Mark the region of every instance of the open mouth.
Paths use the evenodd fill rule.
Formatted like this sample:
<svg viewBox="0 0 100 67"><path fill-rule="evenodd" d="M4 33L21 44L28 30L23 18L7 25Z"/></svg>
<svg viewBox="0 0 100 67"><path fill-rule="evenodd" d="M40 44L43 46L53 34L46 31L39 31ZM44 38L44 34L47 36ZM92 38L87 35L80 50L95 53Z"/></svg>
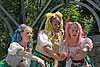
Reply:
<svg viewBox="0 0 100 67"><path fill-rule="evenodd" d="M77 35L72 35L75 37Z"/></svg>
<svg viewBox="0 0 100 67"><path fill-rule="evenodd" d="M32 37L28 37L29 41L31 38Z"/></svg>

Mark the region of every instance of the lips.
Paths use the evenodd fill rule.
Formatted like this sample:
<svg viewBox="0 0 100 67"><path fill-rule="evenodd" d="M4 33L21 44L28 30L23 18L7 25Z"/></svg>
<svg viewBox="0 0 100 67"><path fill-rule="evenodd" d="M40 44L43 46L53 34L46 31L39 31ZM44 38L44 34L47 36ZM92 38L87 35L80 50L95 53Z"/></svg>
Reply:
<svg viewBox="0 0 100 67"><path fill-rule="evenodd" d="M72 35L75 36L77 35Z"/></svg>
<svg viewBox="0 0 100 67"><path fill-rule="evenodd" d="M29 40L33 38L32 37L28 37Z"/></svg>

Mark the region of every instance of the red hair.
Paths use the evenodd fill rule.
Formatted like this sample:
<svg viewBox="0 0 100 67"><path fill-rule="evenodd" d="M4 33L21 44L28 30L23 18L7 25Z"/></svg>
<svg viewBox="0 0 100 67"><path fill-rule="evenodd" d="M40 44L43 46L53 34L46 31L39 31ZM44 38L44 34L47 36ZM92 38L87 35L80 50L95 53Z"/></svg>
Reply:
<svg viewBox="0 0 100 67"><path fill-rule="evenodd" d="M81 39L83 35L82 26L77 22L68 22L66 23L65 32L65 41L68 46L69 44L70 39L70 35L69 31L72 24L76 24L78 27L78 34L77 41L77 45L80 45Z"/></svg>

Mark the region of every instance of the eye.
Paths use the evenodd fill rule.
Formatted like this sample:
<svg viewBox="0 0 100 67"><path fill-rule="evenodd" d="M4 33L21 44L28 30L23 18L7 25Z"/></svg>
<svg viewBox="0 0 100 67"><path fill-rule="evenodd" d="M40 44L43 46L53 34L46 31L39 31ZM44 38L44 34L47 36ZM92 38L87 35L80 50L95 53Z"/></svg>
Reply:
<svg viewBox="0 0 100 67"><path fill-rule="evenodd" d="M29 33L32 34L32 32Z"/></svg>
<svg viewBox="0 0 100 67"><path fill-rule="evenodd" d="M57 24L60 25L60 23Z"/></svg>
<svg viewBox="0 0 100 67"><path fill-rule="evenodd" d="M57 24L54 25L57 26Z"/></svg>
<svg viewBox="0 0 100 67"><path fill-rule="evenodd" d="M60 23L56 23L53 25L60 25Z"/></svg>
<svg viewBox="0 0 100 67"><path fill-rule="evenodd" d="M78 32L77 29L76 32Z"/></svg>
<svg viewBox="0 0 100 67"><path fill-rule="evenodd" d="M28 34L29 34L29 32L25 33Z"/></svg>
<svg viewBox="0 0 100 67"><path fill-rule="evenodd" d="M74 32L74 28L72 31Z"/></svg>

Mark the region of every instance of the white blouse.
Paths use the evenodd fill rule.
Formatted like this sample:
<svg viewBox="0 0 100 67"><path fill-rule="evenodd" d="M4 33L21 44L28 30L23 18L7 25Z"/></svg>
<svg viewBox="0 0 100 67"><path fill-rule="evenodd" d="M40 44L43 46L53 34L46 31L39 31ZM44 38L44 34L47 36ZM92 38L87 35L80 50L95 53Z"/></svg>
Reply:
<svg viewBox="0 0 100 67"><path fill-rule="evenodd" d="M15 42L12 42L10 45L9 49L8 47L8 54L13 55L17 55L17 53L20 49L23 50L24 50L24 46L23 48L19 43Z"/></svg>
<svg viewBox="0 0 100 67"><path fill-rule="evenodd" d="M29 67L30 65L31 60L25 57L19 56L18 53L20 50L24 50L24 46L23 48L19 43L15 42L12 42L10 45L9 49L8 47L8 54L6 58L6 61L9 65L14 66L18 65L19 64L21 60L25 60L23 62L25 66ZM31 52L27 52L30 53L31 55Z"/></svg>
<svg viewBox="0 0 100 67"><path fill-rule="evenodd" d="M48 54L48 53L44 51L43 47L44 49L44 46L47 46L51 48L52 50L52 43L48 38L48 34L44 31L40 31L40 34L39 32L37 41L36 50L43 54L47 56L51 56L49 55Z"/></svg>
<svg viewBox="0 0 100 67"><path fill-rule="evenodd" d="M75 53L76 50L81 48L82 49L88 46L88 50L91 51L93 47L93 44L91 39L89 38L82 38L81 44L78 46L73 47L69 47L66 45L65 45L64 41L63 44L61 46L60 50L68 52L68 51L72 53Z"/></svg>

